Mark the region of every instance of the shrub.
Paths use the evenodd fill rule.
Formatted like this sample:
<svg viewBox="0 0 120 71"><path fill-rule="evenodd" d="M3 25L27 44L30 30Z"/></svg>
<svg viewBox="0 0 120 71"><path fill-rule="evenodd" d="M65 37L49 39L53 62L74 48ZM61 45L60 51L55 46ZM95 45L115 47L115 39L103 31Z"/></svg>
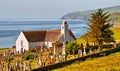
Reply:
<svg viewBox="0 0 120 71"><path fill-rule="evenodd" d="M22 58L26 60L34 59L35 57L36 56L32 53L30 53L28 54L23 56Z"/></svg>
<svg viewBox="0 0 120 71"><path fill-rule="evenodd" d="M31 52L35 52L35 50L36 49L32 48L28 51Z"/></svg>
<svg viewBox="0 0 120 71"><path fill-rule="evenodd" d="M80 45L73 41L70 42L65 46L66 50L68 53L68 54L72 54L73 52L74 49L74 53L77 54L78 50L78 49L80 46Z"/></svg>

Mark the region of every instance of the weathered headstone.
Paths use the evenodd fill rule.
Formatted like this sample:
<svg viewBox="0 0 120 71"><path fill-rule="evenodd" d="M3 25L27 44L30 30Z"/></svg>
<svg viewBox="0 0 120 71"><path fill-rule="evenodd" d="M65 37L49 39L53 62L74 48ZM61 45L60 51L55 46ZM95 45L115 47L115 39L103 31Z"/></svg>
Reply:
<svg viewBox="0 0 120 71"><path fill-rule="evenodd" d="M117 47L117 43L115 42L114 41L113 48L116 48Z"/></svg>
<svg viewBox="0 0 120 71"><path fill-rule="evenodd" d="M78 52L78 58L83 56L82 49L79 49Z"/></svg>
<svg viewBox="0 0 120 71"><path fill-rule="evenodd" d="M1 71L3 71L3 67L1 63L0 62L0 67Z"/></svg>
<svg viewBox="0 0 120 71"><path fill-rule="evenodd" d="M20 70L19 61L16 61L15 64L15 68L16 70Z"/></svg>
<svg viewBox="0 0 120 71"><path fill-rule="evenodd" d="M1 64L3 71L4 71L5 66L3 62L2 65Z"/></svg>
<svg viewBox="0 0 120 71"><path fill-rule="evenodd" d="M29 71L31 70L31 63L30 60L27 64L27 66L26 70Z"/></svg>
<svg viewBox="0 0 120 71"><path fill-rule="evenodd" d="M42 54L43 53L39 52L38 64L41 65L42 65Z"/></svg>
<svg viewBox="0 0 120 71"><path fill-rule="evenodd" d="M50 56L51 60L51 63L53 63L53 57L54 59L53 55Z"/></svg>
<svg viewBox="0 0 120 71"><path fill-rule="evenodd" d="M24 62L23 71L26 71L26 66L27 68L26 62Z"/></svg>
<svg viewBox="0 0 120 71"><path fill-rule="evenodd" d="M56 53L56 48L54 43L54 56Z"/></svg>
<svg viewBox="0 0 120 71"><path fill-rule="evenodd" d="M66 44L67 43L63 42L62 53L62 55L65 55L66 54L65 50L65 46Z"/></svg>
<svg viewBox="0 0 120 71"><path fill-rule="evenodd" d="M23 71L23 67L22 62L20 59L19 68L20 66L20 71Z"/></svg>
<svg viewBox="0 0 120 71"><path fill-rule="evenodd" d="M90 47L89 52L89 54L92 54L93 53Z"/></svg>
<svg viewBox="0 0 120 71"><path fill-rule="evenodd" d="M8 62L7 61L6 70L9 71L10 67L10 63Z"/></svg>
<svg viewBox="0 0 120 71"><path fill-rule="evenodd" d="M10 66L10 70L8 71L14 71L12 66Z"/></svg>
<svg viewBox="0 0 120 71"><path fill-rule="evenodd" d="M84 55L85 57L86 53L85 47L84 46L83 56Z"/></svg>
<svg viewBox="0 0 120 71"><path fill-rule="evenodd" d="M4 51L3 56L6 56L6 52L5 53Z"/></svg>

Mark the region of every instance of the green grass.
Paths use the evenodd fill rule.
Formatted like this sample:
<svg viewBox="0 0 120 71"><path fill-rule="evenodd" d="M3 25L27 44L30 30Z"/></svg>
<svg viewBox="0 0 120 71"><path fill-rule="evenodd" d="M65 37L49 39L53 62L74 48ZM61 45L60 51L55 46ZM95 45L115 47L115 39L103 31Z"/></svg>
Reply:
<svg viewBox="0 0 120 71"><path fill-rule="evenodd" d="M120 52L115 53L111 54L108 56L96 58L91 59L93 58L89 58L84 61L78 61L68 66L65 66L65 67L53 70L54 71L120 71Z"/></svg>
<svg viewBox="0 0 120 71"><path fill-rule="evenodd" d="M1 48L0 50L0 54L5 52L9 49L7 48Z"/></svg>
<svg viewBox="0 0 120 71"><path fill-rule="evenodd" d="M115 40L120 40L120 31L119 33L120 29L120 28L112 28L110 29L114 32L114 36Z"/></svg>

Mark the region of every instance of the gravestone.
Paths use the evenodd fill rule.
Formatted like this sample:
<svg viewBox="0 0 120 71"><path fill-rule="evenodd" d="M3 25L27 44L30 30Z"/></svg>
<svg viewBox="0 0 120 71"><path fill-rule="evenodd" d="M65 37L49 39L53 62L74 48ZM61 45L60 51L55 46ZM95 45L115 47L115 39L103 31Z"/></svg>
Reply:
<svg viewBox="0 0 120 71"><path fill-rule="evenodd" d="M83 56L84 55L85 57L86 54L86 50L84 46Z"/></svg>
<svg viewBox="0 0 120 71"><path fill-rule="evenodd" d="M93 53L90 47L89 52L89 54L92 54Z"/></svg>
<svg viewBox="0 0 120 71"><path fill-rule="evenodd" d="M65 55L66 54L65 50L66 52L65 47L66 43L64 42L63 41L62 53L62 55Z"/></svg>
<svg viewBox="0 0 120 71"><path fill-rule="evenodd" d="M15 70L20 70L19 61L16 61L15 64Z"/></svg>
<svg viewBox="0 0 120 71"><path fill-rule="evenodd" d="M0 62L0 67L1 71L3 71L3 67L1 63Z"/></svg>
<svg viewBox="0 0 120 71"><path fill-rule="evenodd" d="M10 63L8 62L7 61L6 70L7 71L9 71L10 67Z"/></svg>
<svg viewBox="0 0 120 71"><path fill-rule="evenodd" d="M61 62L61 55L58 56L59 62Z"/></svg>
<svg viewBox="0 0 120 71"><path fill-rule="evenodd" d="M53 52L55 56L56 52L56 48L54 43L54 52Z"/></svg>
<svg viewBox="0 0 120 71"><path fill-rule="evenodd" d="M20 66L20 71L23 71L23 67L22 62L20 59L19 68Z"/></svg>
<svg viewBox="0 0 120 71"><path fill-rule="evenodd" d="M29 71L31 70L31 62L28 62L27 65L26 70Z"/></svg>
<svg viewBox="0 0 120 71"><path fill-rule="evenodd" d="M83 56L82 49L79 49L78 52L78 58Z"/></svg>
<svg viewBox="0 0 120 71"><path fill-rule="evenodd" d="M4 71L5 66L3 62L1 65L3 71Z"/></svg>
<svg viewBox="0 0 120 71"><path fill-rule="evenodd" d="M42 53L40 51L39 53L38 63L41 67L42 63Z"/></svg>
<svg viewBox="0 0 120 71"><path fill-rule="evenodd" d="M14 71L13 67L11 66L10 65L10 70L8 71Z"/></svg>
<svg viewBox="0 0 120 71"><path fill-rule="evenodd" d="M116 48L117 47L117 43L115 42L114 41L113 48Z"/></svg>
<svg viewBox="0 0 120 71"><path fill-rule="evenodd" d="M3 56L6 56L6 52L5 53L4 51Z"/></svg>
<svg viewBox="0 0 120 71"><path fill-rule="evenodd" d="M27 66L26 62L24 62L23 71L26 71Z"/></svg>
<svg viewBox="0 0 120 71"><path fill-rule="evenodd" d="M52 54L50 57L51 61L50 61L53 65L53 58L54 58Z"/></svg>

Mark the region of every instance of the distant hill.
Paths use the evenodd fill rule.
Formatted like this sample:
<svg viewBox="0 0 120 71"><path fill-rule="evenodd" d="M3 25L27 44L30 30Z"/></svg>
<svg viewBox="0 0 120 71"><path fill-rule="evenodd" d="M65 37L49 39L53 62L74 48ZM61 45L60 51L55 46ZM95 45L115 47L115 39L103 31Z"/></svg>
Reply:
<svg viewBox="0 0 120 71"><path fill-rule="evenodd" d="M73 12L66 14L59 19L62 19L74 20L79 19L86 20L91 16L89 15L97 10L96 8L96 10L92 10L84 11L79 11ZM111 18L113 16L115 18L119 16L120 18L120 5L118 6L111 7L103 8L103 10L108 11L111 13Z"/></svg>

